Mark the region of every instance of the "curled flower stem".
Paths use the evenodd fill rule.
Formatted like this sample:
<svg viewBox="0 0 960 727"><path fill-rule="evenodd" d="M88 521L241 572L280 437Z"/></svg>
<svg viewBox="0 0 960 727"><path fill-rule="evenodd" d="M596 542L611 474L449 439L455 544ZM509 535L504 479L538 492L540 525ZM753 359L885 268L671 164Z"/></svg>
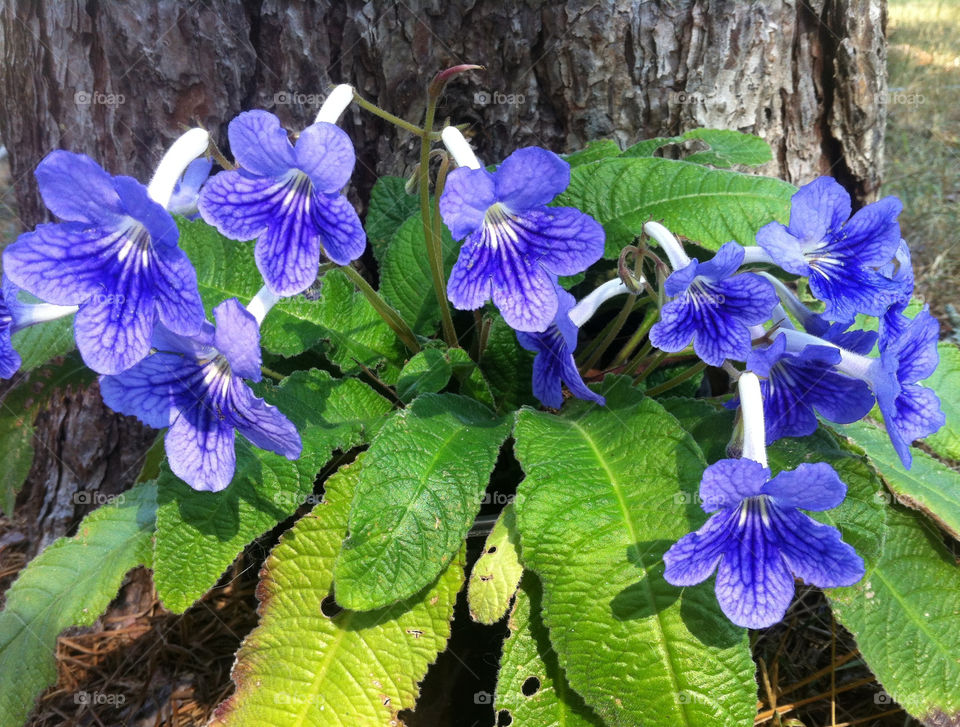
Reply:
<svg viewBox="0 0 960 727"><path fill-rule="evenodd" d="M740 375L738 381L738 388L743 426L743 442L742 457L758 462L766 468L768 465L765 446L765 427L762 396L759 379L755 373L748 371Z"/></svg>
<svg viewBox="0 0 960 727"><path fill-rule="evenodd" d="M353 100L358 106L398 127L416 135L422 138L426 134L425 130L400 118L390 113L362 97L354 90L353 93Z"/></svg>
<svg viewBox="0 0 960 727"><path fill-rule="evenodd" d="M163 156L147 188L148 196L166 209L173 192L175 186L189 164L195 159L207 151L209 143L209 134L205 129L195 128L189 130L180 136L171 146Z"/></svg>
<svg viewBox="0 0 960 727"><path fill-rule="evenodd" d="M429 177L430 137L424 133L421 137L419 193L422 222L434 289L440 310L444 338L448 346L453 347L459 346L447 298L443 267L443 255L439 227L433 224L430 200ZM424 125L426 131L432 131L436 109L437 97L429 93ZM438 204L447 171L441 166L442 179L438 174L437 185L434 190L435 204ZM438 208L432 211L439 217Z"/></svg>
<svg viewBox="0 0 960 727"><path fill-rule="evenodd" d="M695 365L684 371L678 375L650 389L645 392L647 396L655 396L670 390L692 378L701 372L708 366L704 361L698 361Z"/></svg>
<svg viewBox="0 0 960 727"><path fill-rule="evenodd" d="M353 266L347 265L340 268L365 296L378 313L406 346L410 352L415 354L420 351L421 347L415 335L396 310L389 306Z"/></svg>
<svg viewBox="0 0 960 727"><path fill-rule="evenodd" d="M689 265L691 261L684 251L682 246L673 234L665 227L659 223L652 221L645 223L643 229L664 251L668 257L673 270L681 269Z"/></svg>
<svg viewBox="0 0 960 727"><path fill-rule="evenodd" d="M338 84L331 92L323 103L315 119L315 123L324 122L336 124L355 96L353 87L348 84Z"/></svg>

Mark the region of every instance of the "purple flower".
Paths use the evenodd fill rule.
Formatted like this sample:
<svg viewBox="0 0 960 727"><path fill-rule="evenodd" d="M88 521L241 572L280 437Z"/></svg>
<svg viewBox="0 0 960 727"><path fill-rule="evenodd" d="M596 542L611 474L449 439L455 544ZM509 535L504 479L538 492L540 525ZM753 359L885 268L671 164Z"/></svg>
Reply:
<svg viewBox="0 0 960 727"><path fill-rule="evenodd" d="M356 212L341 191L350 178L355 162L353 145L345 132L334 124L323 122L314 123L302 131L295 145L291 145L277 117L267 111L255 110L242 113L231 121L229 128L230 146L241 169L221 172L208 181L201 192L199 209L203 219L229 238L240 240L257 239L255 250L256 263L267 284L279 296L292 296L307 289L317 276L321 252L338 265L346 265L364 253L366 237Z"/></svg>
<svg viewBox="0 0 960 727"><path fill-rule="evenodd" d="M571 319L569 314L575 303L574 297L558 285L556 289L559 307L555 318L545 331L536 333L517 332L518 341L527 350L536 352L533 364L533 393L546 407L559 408L563 405L562 383L566 384L572 394L578 398L604 404L606 399L588 388L581 377L574 360L573 353L577 344L578 328Z"/></svg>
<svg viewBox="0 0 960 727"><path fill-rule="evenodd" d="M545 206L568 186L570 178L569 164L553 153L538 147L527 147L513 152L494 173L462 166L450 173L439 204L442 218L456 240L465 239L448 283L448 297L456 308L466 310L478 309L491 298L509 325L517 331L543 332L555 318L559 305L554 281L558 275L573 275L584 270L603 255L604 230L596 220L574 208Z"/></svg>
<svg viewBox="0 0 960 727"><path fill-rule="evenodd" d="M14 317L7 299L9 295L16 296L16 289L4 276L2 288L0 292L0 379L7 379L13 376L20 367L22 359L13 347L11 339L14 329Z"/></svg>
<svg viewBox="0 0 960 727"><path fill-rule="evenodd" d="M100 373L117 374L141 360L149 352L151 332L157 319L174 332L184 335L196 335L205 319L193 266L177 245L178 231L171 214L149 197L145 187L128 176L111 177L88 156L55 150L41 162L35 173L46 206L64 222L39 225L33 232L25 233L3 252L4 270L13 282L43 300L58 305L80 305L75 321L75 340L86 365Z"/></svg>
<svg viewBox="0 0 960 727"><path fill-rule="evenodd" d="M936 369L939 358L937 348L939 325L925 305L921 312L913 319L906 322L901 331L881 342L880 359L873 362L870 377L889 437L904 466L909 469L912 462L910 444L937 431L946 422L939 399L934 391L917 383L930 376Z"/></svg>
<svg viewBox="0 0 960 727"><path fill-rule="evenodd" d="M100 377L101 392L105 402L116 411L136 416L147 425L156 428L170 427L165 439L165 448L172 471L195 490L218 491L230 484L235 470L235 430L258 447L295 459L301 454L301 441L296 428L279 410L256 397L243 379L259 381L261 360L258 328L255 318L234 299L228 299L214 309L216 328L206 322L199 336L188 338L174 335L158 326L154 342L157 351L123 374Z"/></svg>
<svg viewBox="0 0 960 727"><path fill-rule="evenodd" d="M878 269L888 264L894 256L900 243L900 229L896 218L903 206L896 197L887 197L864 207L850 218L851 206L849 194L832 178L821 177L799 189L792 197L789 226L771 222L759 230L756 237L758 244L776 264L792 274L808 276L811 293L826 304L825 317L832 321L852 321L857 313L882 316L900 290L900 284L883 275Z"/></svg>
<svg viewBox="0 0 960 727"><path fill-rule="evenodd" d="M721 609L735 625L751 628L766 628L782 619L794 595L794 575L807 583L822 587L850 586L864 575L864 563L849 544L842 541L838 529L818 522L799 510L823 511L838 506L846 495L846 486L827 463L802 464L794 471L783 471L771 479L768 467L750 459L724 459L706 468L700 486L703 510L713 514L702 528L681 538L664 555L666 581L676 586L688 586L700 583L717 570L715 590Z"/></svg>
<svg viewBox="0 0 960 727"><path fill-rule="evenodd" d="M194 220L198 214L199 195L202 186L209 176L213 162L209 159L202 157L196 159L188 165L181 179L175 184L171 198L167 206L170 213L180 215Z"/></svg>
<svg viewBox="0 0 960 727"><path fill-rule="evenodd" d="M779 299L770 283L754 273L735 274L743 261L744 249L733 241L722 246L711 260L701 263L696 259L671 274L664 284L665 292L674 299L662 307L660 320L650 330L650 342L662 351L675 352L683 350L692 340L695 354L709 365L720 366L727 359L745 360L751 349L751 334L748 327L766 322Z"/></svg>
<svg viewBox="0 0 960 727"><path fill-rule="evenodd" d="M828 420L839 423L848 423L857 421L867 415L874 405L874 398L869 386L862 380L840 373L833 367L841 361L841 353L836 347L809 345L796 353L786 352L787 337L780 333L769 347L755 349L747 358L746 367L761 377L766 440L769 444L784 436L799 437L811 434L817 429L818 423L815 411ZM734 407L740 403L738 399L727 404Z"/></svg>
<svg viewBox="0 0 960 727"><path fill-rule="evenodd" d="M899 285L898 291L880 321L880 331L881 345L885 346L888 340L902 335L910 320L903 314L911 300L914 290L914 276L909 248L905 241L901 240L894 259L880 270L883 275Z"/></svg>

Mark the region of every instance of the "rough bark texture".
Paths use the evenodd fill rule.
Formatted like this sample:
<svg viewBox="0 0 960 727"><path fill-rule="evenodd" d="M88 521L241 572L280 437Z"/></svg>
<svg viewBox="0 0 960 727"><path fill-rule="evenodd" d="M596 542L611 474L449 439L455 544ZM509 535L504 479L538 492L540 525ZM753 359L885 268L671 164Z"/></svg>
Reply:
<svg viewBox="0 0 960 727"><path fill-rule="evenodd" d="M592 138L613 137L624 145L649 136L675 134L696 126L733 128L759 134L773 144L776 160L766 169L799 184L827 171L841 178L862 202L874 196L879 186L885 111L885 0L704 0L528 2L415 0L347 0L343 2L289 3L276 0L177 2L149 0L38 3L33 0L5 0L0 21L0 136L9 150L21 220L26 228L45 219L31 171L50 149L64 148L89 154L111 171L146 179L166 146L187 125L205 125L225 147L227 122L242 108L273 108L292 129L309 124L331 83L350 82L366 97L408 119L419 121L426 82L438 70L461 61L484 64L487 69L452 82L443 100L439 116L470 123L480 157L493 162L520 145L537 144L562 152L576 149ZM76 515L69 500L49 502L106 481L118 451L143 446L143 434L105 415L93 395L59 403L40 425L41 452L59 452L58 459L41 455L22 498L48 535L59 534ZM412 137L355 108L342 122L358 146L355 198L362 203L376 174L407 172L416 161Z"/></svg>

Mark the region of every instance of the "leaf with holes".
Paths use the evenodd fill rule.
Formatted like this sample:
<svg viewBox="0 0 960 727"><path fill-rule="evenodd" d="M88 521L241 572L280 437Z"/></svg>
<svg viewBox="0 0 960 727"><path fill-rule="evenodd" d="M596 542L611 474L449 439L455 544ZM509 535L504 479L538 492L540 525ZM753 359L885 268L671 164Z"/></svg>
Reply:
<svg viewBox="0 0 960 727"><path fill-rule="evenodd" d="M501 447L510 430L510 420L496 416L479 402L454 394L424 394L388 422L374 438L357 486L349 521L349 535L335 567L336 599L343 607L359 610L380 608L416 593L432 581L456 554L480 507L482 498Z"/></svg>
<svg viewBox="0 0 960 727"><path fill-rule="evenodd" d="M704 150L695 150L683 156L684 161L722 168L728 168L734 165L759 166L772 160L772 152L768 143L759 137L733 130L719 129L693 129L681 135L673 137L660 137L639 142L622 152L622 157L652 157L657 150L669 145L678 145L696 139L708 148Z"/></svg>
<svg viewBox="0 0 960 727"><path fill-rule="evenodd" d="M731 239L746 245L755 244L755 234L759 228L773 220L785 221L789 217L790 198L797 188L778 179L707 168L695 163L656 158L632 158L622 157L572 169L570 187L558 198L557 203L577 207L600 221L607 234L605 257L616 258L622 248L642 232L643 224L651 219L662 221L672 232L714 251Z"/></svg>
<svg viewBox="0 0 960 727"><path fill-rule="evenodd" d="M0 673L6 678L0 679L0 727L21 727L33 707L36 696L56 679L55 651L57 638L64 629L73 626L89 626L97 619L117 593L127 572L138 565L150 565L156 506L154 483L145 483L117 496L113 502L90 513L80 524L76 536L58 539L31 561L6 593L6 605L0 616Z"/></svg>
<svg viewBox="0 0 960 727"><path fill-rule="evenodd" d="M571 688L559 665L541 616L542 591L539 581L531 574L527 574L520 585L508 624L510 631L503 644L495 698L495 709L499 713L506 709L512 720L509 724L516 727L605 727L598 717Z"/></svg>
<svg viewBox="0 0 960 727"><path fill-rule="evenodd" d="M913 450L913 463L910 470L905 469L892 447L885 431L868 420L844 426L836 426L836 429L866 451L871 462L883 478L897 502L922 512L935 521L955 538L960 538L960 474L919 450ZM881 486L875 495L882 500L886 494Z"/></svg>
<svg viewBox="0 0 960 727"><path fill-rule="evenodd" d="M260 393L295 422L304 444L303 455L295 461L255 448L238 436L236 473L231 484L220 493L195 492L164 467L158 485L159 504L155 553L155 583L166 608L181 613L205 593L247 544L293 513L312 494L315 477L336 449L347 450L368 441L391 406L385 399L357 379L336 380L324 372L314 370L293 374L278 387L261 386Z"/></svg>
<svg viewBox="0 0 960 727"><path fill-rule="evenodd" d="M612 139L597 139L587 143L586 147L582 149L564 156L564 160L570 164L571 168L599 161L608 158L619 156L622 153L618 142Z"/></svg>
<svg viewBox="0 0 960 727"><path fill-rule="evenodd" d="M347 528L348 511L357 480L370 460L368 453L326 480L324 501L285 534L266 562L258 591L260 622L242 643L233 672L237 692L217 708L211 726L228 727L275 725L337 725L343 727L385 727L398 724L398 711L413 708L419 691L418 684L449 638L454 604L463 581L464 552L462 548L432 584L397 605L380 611L331 613L329 600L334 562Z"/></svg>
<svg viewBox="0 0 960 727"><path fill-rule="evenodd" d="M519 539L516 529L514 505L510 504L503 509L485 543L483 552L473 566L468 587L468 602L471 618L480 623L490 625L500 620L506 614L523 572L519 557Z"/></svg>
<svg viewBox="0 0 960 727"><path fill-rule="evenodd" d="M523 564L543 579L543 618L569 683L609 725L694 726L752 724L756 703L754 672L746 631L732 625L721 613L710 583L681 590L663 579L662 555L672 543L704 522L705 516L696 503L682 501L681 494L696 489L706 462L695 442L661 406L632 388L628 378L608 376L599 390L607 396L606 408L578 401L569 403L562 417L525 408L519 412L514 432L516 453L526 476L518 489L517 512Z"/></svg>
<svg viewBox="0 0 960 727"><path fill-rule="evenodd" d="M385 299L398 310L402 317L415 332L425 335L432 335L440 323L440 310L434 289L421 216L417 214L405 221L390 241L382 260L381 273L381 291ZM446 226L441 225L441 236L444 270L444 280L447 280L459 253L460 245L453 240Z"/></svg>
<svg viewBox="0 0 960 727"><path fill-rule="evenodd" d="M365 221L365 227L368 239L374 254L378 261L382 261L389 242L406 220L419 210L419 197L406 191L407 180L401 177L385 176L377 179L370 193L370 201Z"/></svg>

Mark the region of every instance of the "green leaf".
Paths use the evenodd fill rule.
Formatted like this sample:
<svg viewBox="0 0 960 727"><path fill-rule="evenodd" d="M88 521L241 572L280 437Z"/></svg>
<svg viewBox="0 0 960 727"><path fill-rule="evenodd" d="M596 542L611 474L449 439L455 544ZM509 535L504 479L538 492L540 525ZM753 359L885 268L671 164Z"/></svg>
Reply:
<svg viewBox="0 0 960 727"><path fill-rule="evenodd" d="M617 141L610 139L599 139L588 142L585 148L564 156L563 158L570 164L571 168L598 161L607 158L619 156L621 153L620 145Z"/></svg>
<svg viewBox="0 0 960 727"><path fill-rule="evenodd" d="M436 348L429 348L420 351L412 357L400 372L396 385L396 392L402 402L407 403L421 393L436 393L443 389L449 381L452 374L452 368L445 352Z"/></svg>
<svg viewBox="0 0 960 727"><path fill-rule="evenodd" d="M722 168L728 168L733 165L759 166L772 160L772 152L767 142L759 137L733 130L715 129L695 129L674 137L663 137L642 141L630 147L621 154L625 157L652 157L657 150L671 144L679 144L696 139L708 148L704 150L694 151L684 156L684 161Z"/></svg>
<svg viewBox="0 0 960 727"><path fill-rule="evenodd" d="M500 411L511 411L524 404L531 404L536 401L532 392L532 364L535 354L522 348L519 343L515 331L497 314L490 327L487 344L480 362L481 369L498 403Z"/></svg>
<svg viewBox="0 0 960 727"><path fill-rule="evenodd" d="M960 473L944 465L917 449L913 449L913 464L910 470L905 469L892 447L885 431L867 420L844 426L835 425L836 429L866 451L871 462L883 478L892 495L879 487L874 496L882 501L894 499L901 504L921 511L935 521L955 538L960 538Z"/></svg>
<svg viewBox="0 0 960 727"><path fill-rule="evenodd" d="M855 637L861 654L886 691L905 709L926 724L956 724L960 715L960 611L956 596L960 591L960 570L943 545L939 533L915 514L890 508L888 512L886 545L882 556L875 564L868 564L866 575L860 583L852 587L828 591L835 616Z"/></svg>
<svg viewBox="0 0 960 727"><path fill-rule="evenodd" d="M682 494L696 489L705 464L697 444L659 404L631 388L629 378L608 376L602 386L608 402L604 409L580 401L569 403L562 417L523 408L517 416L515 450L526 476L518 489L517 512L523 564L538 573L544 586L543 616L561 664L571 685L609 725L694 726L751 724L756 708L756 684L746 631L732 625L720 612L711 583L679 590L663 579L662 555L673 542L702 524L706 517L696 503L682 501Z"/></svg>
<svg viewBox="0 0 960 727"><path fill-rule="evenodd" d="M315 298L315 290L308 291L314 299L299 295L279 301L266 317L261 328L261 344L266 351L285 357L297 356L325 338L331 341L331 360L346 373L357 373L362 369L358 362L372 369L385 364L384 376L388 379L394 378L406 350L387 325L341 271L333 270L320 277L320 294ZM196 267L199 289L208 315L212 320L212 309L224 300L235 297L246 305L264 284L254 261L254 243L230 241L201 220L193 221L178 219L181 246Z"/></svg>
<svg viewBox="0 0 960 727"><path fill-rule="evenodd" d="M486 407L474 400L451 394L423 394L384 426L372 443L360 477L350 514L348 538L335 566L336 601L347 608L359 610L379 608L412 595L431 582L457 552L482 503L482 499L501 446L509 431L509 420L496 417Z"/></svg>
<svg viewBox="0 0 960 727"><path fill-rule="evenodd" d="M35 454L33 442L35 432L33 424L38 413L45 408L51 396L65 390L79 390L93 383L96 375L86 367L75 353L58 363L53 363L26 374L19 374L16 386L7 392L0 402L0 460L3 464L0 480L0 510L9 515L13 513L16 496L30 472Z"/></svg>
<svg viewBox="0 0 960 727"><path fill-rule="evenodd" d="M940 360L934 374L925 381L924 385L934 390L940 398L942 408L946 416L946 423L940 430L924 439L924 443L939 455L955 460L960 460L960 348L953 344L942 342L938 345Z"/></svg>
<svg viewBox="0 0 960 727"><path fill-rule="evenodd" d="M516 530L514 506L510 504L503 509L485 543L483 552L473 566L468 587L468 602L470 614L474 621L489 625L497 622L506 614L523 572L519 557L519 537Z"/></svg>
<svg viewBox="0 0 960 727"><path fill-rule="evenodd" d="M734 411L716 407L701 399L673 396L658 399L659 403L678 420L683 428L691 434L701 449L707 462L712 464L718 460L727 457L726 449L733 433L736 415Z"/></svg>
<svg viewBox="0 0 960 727"><path fill-rule="evenodd" d="M389 242L406 220L420 209L418 195L408 194L406 190L407 179L390 175L378 178L372 189L365 224L366 233L375 257L378 261L382 261Z"/></svg>
<svg viewBox="0 0 960 727"><path fill-rule="evenodd" d="M75 315L71 315L53 321L28 327L13 334L11 340L13 347L21 357L21 372L28 372L57 357L66 355L75 349L73 323Z"/></svg>
<svg viewBox="0 0 960 727"><path fill-rule="evenodd" d="M522 581L509 622L510 633L504 641L496 691L495 711L507 710L512 718L511 725L518 727L605 727L603 723L570 687L559 665L541 616L542 588L534 575L528 574Z"/></svg>
<svg viewBox="0 0 960 727"><path fill-rule="evenodd" d="M7 678L0 680L0 727L21 727L33 707L36 696L56 679L55 653L57 637L67 627L92 625L117 593L127 572L138 565L150 565L156 503L154 483L145 483L115 497L111 503L92 512L81 523L75 537L58 539L29 563L6 593L6 607L0 615L0 674Z"/></svg>
<svg viewBox="0 0 960 727"><path fill-rule="evenodd" d="M331 589L333 564L346 531L349 504L360 473L371 457L365 455L326 480L324 501L286 533L268 558L258 591L260 623L242 643L233 672L237 692L219 707L211 724L221 727L311 725L337 725L353 727L386 727L399 724L397 712L414 707L419 691L418 684L449 638L454 604L463 581L463 548L433 584L393 607L379 611L330 613L327 598Z"/></svg>
<svg viewBox="0 0 960 727"><path fill-rule="evenodd" d="M454 375L459 381L459 393L470 397L493 408L496 406L492 391L481 370L465 351L460 348L448 349L446 355Z"/></svg>
<svg viewBox="0 0 960 727"><path fill-rule="evenodd" d="M777 179L707 168L694 163L655 158L616 158L572 169L570 186L557 200L558 204L574 206L593 216L604 225L607 234L606 257L613 258L642 231L643 224L650 219L660 220L673 232L714 250L731 239L746 245L754 244L756 230L773 220L785 221L789 215L789 200L797 188Z"/></svg>
<svg viewBox="0 0 960 727"><path fill-rule="evenodd" d="M238 436L236 473L231 484L220 493L195 492L165 468L158 483L158 509L155 555L155 583L166 608L182 613L205 593L247 544L286 518L311 496L315 477L336 449L345 451L368 440L371 430L380 427L380 420L390 408L388 402L357 379L334 380L326 373L314 370L290 375L278 388L264 386L259 393L286 414L299 429L304 446L301 458L295 461L256 448Z"/></svg>
<svg viewBox="0 0 960 727"><path fill-rule="evenodd" d="M405 221L392 239L383 257L381 272L381 291L387 301L396 309L415 332L425 335L433 335L440 321L440 310L436 299L424 235L421 216L417 214ZM446 226L441 225L441 238L444 266L444 280L447 280L459 253L460 245L453 240Z"/></svg>

